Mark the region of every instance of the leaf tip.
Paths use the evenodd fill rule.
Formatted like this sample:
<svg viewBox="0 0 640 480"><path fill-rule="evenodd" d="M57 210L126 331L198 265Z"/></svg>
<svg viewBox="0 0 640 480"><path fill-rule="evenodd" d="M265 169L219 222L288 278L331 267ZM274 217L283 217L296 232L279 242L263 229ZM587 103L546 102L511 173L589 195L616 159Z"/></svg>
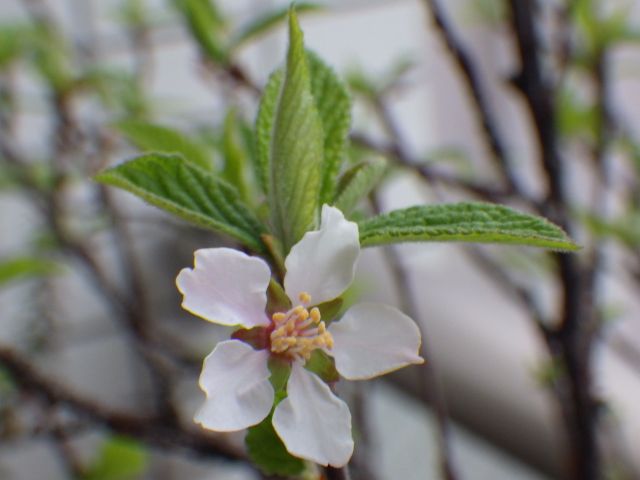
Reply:
<svg viewBox="0 0 640 480"><path fill-rule="evenodd" d="M98 183L100 183L104 184L108 183L109 174L109 170L107 169L108 170L103 170L93 175L92 180Z"/></svg>
<svg viewBox="0 0 640 480"><path fill-rule="evenodd" d="M293 50L295 48L302 48L303 38L303 33L300 27L296 10L296 3L292 2L290 6L288 15L289 27L289 34L290 50Z"/></svg>
<svg viewBox="0 0 640 480"><path fill-rule="evenodd" d="M552 248L550 249L559 253L568 253L566 254L578 252L583 249L583 246L574 242L568 237L567 238L566 242L562 245L556 248Z"/></svg>

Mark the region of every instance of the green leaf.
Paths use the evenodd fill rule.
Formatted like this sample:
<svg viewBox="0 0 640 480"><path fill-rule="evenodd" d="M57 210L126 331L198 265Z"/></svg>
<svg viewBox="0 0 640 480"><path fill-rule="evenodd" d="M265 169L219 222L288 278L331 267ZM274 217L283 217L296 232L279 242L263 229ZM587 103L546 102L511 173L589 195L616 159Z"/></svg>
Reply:
<svg viewBox="0 0 640 480"><path fill-rule="evenodd" d="M148 117L152 109L148 91L130 72L120 71L116 69L99 67L84 70L77 83L96 93L101 102L111 110L114 110L118 117L130 119L140 119Z"/></svg>
<svg viewBox="0 0 640 480"><path fill-rule="evenodd" d="M261 99L256 122L256 158L255 173L263 192L267 195L270 190L269 186L270 152L274 120L284 73L283 69L279 69L271 74L266 85Z"/></svg>
<svg viewBox="0 0 640 480"><path fill-rule="evenodd" d="M357 164L346 172L341 178L338 187L336 197L332 203L344 213L347 214L355 208L360 200L366 196L379 182L382 178L386 170L387 163L382 157L378 157L371 160Z"/></svg>
<svg viewBox="0 0 640 480"><path fill-rule="evenodd" d="M549 360L544 360L534 367L532 372L535 380L538 382L541 387L547 388L551 387L562 378L562 376L566 375L566 369L563 364L563 363L555 359L547 359Z"/></svg>
<svg viewBox="0 0 640 480"><path fill-rule="evenodd" d="M150 203L197 225L230 235L254 251L263 251L264 247L259 237L265 229L240 200L235 189L212 174L196 167L178 155L151 153L136 158L100 173L95 177L97 181L122 188L140 197Z"/></svg>
<svg viewBox="0 0 640 480"><path fill-rule="evenodd" d="M241 27L233 36L230 42L229 51L236 49L277 26L282 21L287 18L289 7L285 7L270 11L254 19L244 26ZM295 4L296 12L300 13L321 10L324 8L320 5L312 3L303 2Z"/></svg>
<svg viewBox="0 0 640 480"><path fill-rule="evenodd" d="M132 480L139 477L143 474L147 467L148 460L147 453L141 444L127 438L114 436L104 442L97 458L86 474L82 478L82 480Z"/></svg>
<svg viewBox="0 0 640 480"><path fill-rule="evenodd" d="M500 0L476 0L468 5L469 14L473 23L481 23L480 27L501 29L508 17L507 3Z"/></svg>
<svg viewBox="0 0 640 480"><path fill-rule="evenodd" d="M237 127L241 138L241 142L249 160L250 166L250 175L251 179L250 183L252 188L252 196L257 197L259 193L259 190L264 191L260 180L257 178L259 169L258 164L258 156L254 126L243 119L239 117ZM267 167L267 176L268 174L268 165Z"/></svg>
<svg viewBox="0 0 640 480"><path fill-rule="evenodd" d="M587 228L600 238L612 237L631 249L637 249L640 245L640 212L636 212L628 213L619 218L611 219L602 217L586 211L581 217Z"/></svg>
<svg viewBox="0 0 640 480"><path fill-rule="evenodd" d="M335 194L336 180L344 159L347 153L347 143L351 120L351 100L346 88L331 68L324 63L318 56L311 52L307 52L307 56L311 75L312 94L321 120L324 137L324 161L322 165L322 180L319 204L330 203Z"/></svg>
<svg viewBox="0 0 640 480"><path fill-rule="evenodd" d="M632 13L633 6L631 2L619 2L620 4L612 7L604 2L593 0L576 0L572 9L573 15L573 22L579 35L577 46L581 50L587 67L593 69L594 63L605 49L618 43L634 40L635 34L633 30Z"/></svg>
<svg viewBox="0 0 640 480"><path fill-rule="evenodd" d="M26 48L24 47L30 42L33 35L32 27L21 25L0 25L0 68L4 68L8 65L22 56Z"/></svg>
<svg viewBox="0 0 640 480"><path fill-rule="evenodd" d="M513 244L539 247L564 251L575 251L579 248L560 228L542 218L519 212L505 206L480 203L460 203L436 205L418 206L391 212L359 222L361 245L365 247L392 243L407 242L436 241Z"/></svg>
<svg viewBox="0 0 640 480"><path fill-rule="evenodd" d="M13 401L12 394L18 393L16 382L14 378L9 371L5 368L0 367L0 408L4 408Z"/></svg>
<svg viewBox="0 0 640 480"><path fill-rule="evenodd" d="M363 95L367 98L370 98L374 96L378 93L378 87L376 81L359 66L351 66L349 71L346 72L346 81L352 93Z"/></svg>
<svg viewBox="0 0 640 480"><path fill-rule="evenodd" d="M272 225L286 252L309 230L314 228L317 221L323 159L323 129L311 89L310 75L303 43L303 35L298 24L295 12L291 9L289 23L289 47L283 83L276 109L271 140L270 158L270 191L269 200Z"/></svg>
<svg viewBox="0 0 640 480"><path fill-rule="evenodd" d="M323 146L322 180L320 193L319 204L330 203L335 193L336 178L347 152L347 140L351 119L350 115L351 101L344 84L340 81L331 68L324 64L316 54L306 51L311 80L311 92L322 124ZM283 69L278 69L271 75L264 90L256 123L257 151L257 175L265 193L269 192L268 184L271 141L278 99L284 76Z"/></svg>
<svg viewBox="0 0 640 480"><path fill-rule="evenodd" d="M296 476L302 473L305 468L304 461L289 454L284 445L273 428L271 414L259 424L248 429L245 439L248 454L254 464L258 466L266 475L279 475L285 477L289 477Z"/></svg>
<svg viewBox="0 0 640 480"><path fill-rule="evenodd" d="M406 55L402 55L395 59L389 68L382 72L371 73L366 71L359 65L352 66L346 75L346 79L351 91L362 96L370 102L375 101L377 97L387 95L394 88L400 84L404 75L416 65L416 61L411 57Z"/></svg>
<svg viewBox="0 0 640 480"><path fill-rule="evenodd" d="M209 153L205 146L189 138L180 132L170 128L140 121L130 120L119 122L116 126L134 145L142 151L151 151L156 152L181 154L185 159L204 169L208 170L212 170L212 164Z"/></svg>
<svg viewBox="0 0 640 480"><path fill-rule="evenodd" d="M204 55L215 62L223 64L227 62L228 58L228 52L224 44L224 32L225 22L215 4L209 0L173 0L180 13L184 16L189 31L199 46Z"/></svg>
<svg viewBox="0 0 640 480"><path fill-rule="evenodd" d="M35 257L25 256L15 258L0 260L0 287L11 282L36 277L49 275L57 272L59 269L58 265L51 261Z"/></svg>
<svg viewBox="0 0 640 480"><path fill-rule="evenodd" d="M34 66L42 78L50 89L58 94L61 94L69 89L73 83L73 70L69 56L69 47L65 38L47 24L39 22L34 29L33 41L31 45L31 55Z"/></svg>
<svg viewBox="0 0 640 480"><path fill-rule="evenodd" d="M247 163L248 152L246 152L236 112L232 107L227 114L224 123L222 137L222 151L224 158L224 164L222 174L225 179L236 187L242 199L249 200L249 192L247 182L247 171L246 167Z"/></svg>
<svg viewBox="0 0 640 480"><path fill-rule="evenodd" d="M7 189L20 188L19 179L26 176L22 171L22 166L18 167L13 165L5 165L4 163L0 163L0 191ZM0 161L4 160L0 155ZM0 104L0 108L2 107Z"/></svg>

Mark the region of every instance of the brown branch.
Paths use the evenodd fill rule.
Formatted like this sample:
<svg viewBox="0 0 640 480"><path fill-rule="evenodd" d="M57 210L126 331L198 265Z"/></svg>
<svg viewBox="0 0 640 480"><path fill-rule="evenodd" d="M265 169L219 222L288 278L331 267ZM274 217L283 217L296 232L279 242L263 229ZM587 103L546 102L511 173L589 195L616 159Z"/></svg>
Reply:
<svg viewBox="0 0 640 480"><path fill-rule="evenodd" d="M171 400L170 372L160 360L145 346L154 345L154 336L151 331L152 325L148 304L147 294L142 273L134 249L134 241L127 226L123 221L107 187L99 186L99 191L104 211L111 217L113 234L120 267L124 274L130 295L124 306L124 311L127 327L131 336L135 338L136 343L144 346L138 349L145 362L153 383L156 403L163 415L176 416L177 414ZM93 273L99 274L99 270Z"/></svg>
<svg viewBox="0 0 640 480"><path fill-rule="evenodd" d="M331 467L325 467L325 474L326 480L350 480L351 478L348 467L337 468Z"/></svg>
<svg viewBox="0 0 640 480"><path fill-rule="evenodd" d="M445 480L456 480L457 476L453 461L453 457L450 445L450 421L446 403L437 374L437 368L434 359L430 356L426 346L428 337L423 324L420 320L419 310L413 297L408 272L404 269L401 259L392 245L383 248L386 260L394 278L401 305L405 313L415 320L421 332L422 340L419 354L426 360L420 368L421 372L419 376L419 388L421 397L431 406L435 414L437 438L441 474ZM375 212L380 214L381 210L378 200L374 193L371 197L371 202Z"/></svg>
<svg viewBox="0 0 640 480"><path fill-rule="evenodd" d="M372 432L370 428L370 420L369 397L367 394L367 385L362 382L358 382L353 385L354 389L350 404L353 422L357 429L359 442L350 463L353 478L359 480L378 480L378 475L373 471L372 459L370 450Z"/></svg>
<svg viewBox="0 0 640 480"><path fill-rule="evenodd" d="M394 160L396 164L414 172L430 184L439 184L459 190L484 200L497 202L515 199L514 194L504 189L497 188L492 185L461 177L439 169L425 162L411 157L392 143L385 144L359 133L353 133L350 138L353 143Z"/></svg>
<svg viewBox="0 0 640 480"><path fill-rule="evenodd" d="M446 404L437 375L437 369L432 358L424 363L421 369L423 374L419 376L419 387L423 396L433 408L436 419L437 440L440 457L440 469L445 480L453 480L457 478L453 462L449 439L449 418ZM403 309L411 317L415 319L420 329L423 340L420 353L423 358L427 358L428 353L426 348L427 338L424 326L419 320L419 310L411 293L411 287L408 274L405 270L397 253L393 246L388 246L383 249L386 258L395 280ZM391 142L391 150L400 164L416 168L409 158L409 154L405 148L401 130L383 98L378 95L373 95L369 99L383 126ZM374 192L370 197L372 207L377 214L381 214L381 206L378 198ZM421 169L415 169L420 173Z"/></svg>
<svg viewBox="0 0 640 480"><path fill-rule="evenodd" d="M594 330L598 322L594 299L594 288L593 275L580 265L574 255L556 254L555 258L562 286L563 302L560 320L553 334L546 337L551 354L563 363L567 372L566 391L560 398L567 428L571 441L573 477L580 480L596 480L600 475L600 461L596 435L598 403L592 395L591 349ZM516 39L521 64L519 73L514 77L514 84L522 93L535 127L534 131L540 148L540 158L546 177L548 189L545 207L543 213L571 233L564 163L559 151L554 87L543 70L540 47L535 26L538 4L533 0L510 0L511 24Z"/></svg>
<svg viewBox="0 0 640 480"><path fill-rule="evenodd" d="M473 246L469 246L463 249L469 257L480 270L499 287L501 292L507 293L512 298L516 300L528 313L533 319L539 328L543 330L547 335L549 321L542 312L542 310L535 300L533 294L525 287L517 282L500 263L480 249Z"/></svg>
<svg viewBox="0 0 640 480"><path fill-rule="evenodd" d="M53 428L49 434L54 443L54 446L61 460L69 478L76 479L82 478L82 476L85 472L83 467L70 442L71 437L65 429Z"/></svg>
<svg viewBox="0 0 640 480"><path fill-rule="evenodd" d="M534 21L537 10L534 0L511 0L511 19L514 33L516 37L518 50L521 61L520 70L513 78L513 83L521 92L525 98L527 107L535 125L534 131L540 146L541 161L543 165L548 185L547 202L553 220L567 228L567 212L563 210L566 206L565 178L563 162L559 154L556 134L558 130L556 121L555 102L555 92L552 85L546 79L541 65L540 52Z"/></svg>
<svg viewBox="0 0 640 480"><path fill-rule="evenodd" d="M509 192L524 192L509 161L507 149L502 139L489 101L482 83L481 77L470 55L455 32L453 27L448 21L437 0L423 0L426 7L431 13L434 22L451 55L451 57L460 70L462 80L470 95L475 107L474 111L481 125L486 140L498 167L499 171L506 183Z"/></svg>
<svg viewBox="0 0 640 480"><path fill-rule="evenodd" d="M22 391L33 394L49 405L67 407L75 414L119 434L127 436L159 449L183 449L194 455L233 461L245 460L244 454L234 447L219 439L202 432L185 428L175 419L153 416L148 417L115 411L86 399L72 392L37 372L28 361L7 346L0 346L0 363L10 374Z"/></svg>

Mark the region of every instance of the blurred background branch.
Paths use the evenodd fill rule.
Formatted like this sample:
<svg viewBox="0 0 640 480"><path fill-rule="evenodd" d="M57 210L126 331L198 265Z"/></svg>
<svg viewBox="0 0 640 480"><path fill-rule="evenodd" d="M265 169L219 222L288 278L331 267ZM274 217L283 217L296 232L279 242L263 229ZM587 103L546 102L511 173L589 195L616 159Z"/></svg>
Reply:
<svg viewBox="0 0 640 480"><path fill-rule="evenodd" d="M434 411L436 469L442 479L481 478L466 474L465 457L455 448L459 424L534 467L538 478L631 479L640 477L635 446L640 410L615 409L635 392L626 379L638 380L640 257L640 117L632 115L638 91L625 76L638 80L638 6L617 1L419 0L300 6L305 20L320 31L343 14L351 24L366 22L362 36L375 34L366 15L401 11L416 21L411 42L422 45L410 60L360 68L351 59L343 70L356 104L350 161L354 165L375 155L389 162L383 180L362 208L385 212L391 204L469 198L508 204L544 215L563 227L585 247L578 255L544 254L524 249L467 248L443 251L448 264L421 263L414 247L386 248L379 276L389 276L398 304L424 327L426 367L391 378L392 387ZM0 435L4 445L46 439L67 478L96 480L105 464L131 465L118 478L183 478L232 463L246 479L262 475L247 465L240 437L200 431L191 421L200 361L215 343L217 330L181 313L172 280L196 248L231 242L176 222L130 198L90 181L97 171L150 146L130 122L164 128L165 138L178 138L222 176L241 176L248 192L258 191L245 166L256 157L250 131L258 96L283 47L279 25L287 4L193 0L104 2L81 1L25 0L0 7L0 285ZM547 351L536 355L536 376L525 367L529 388L520 398L541 390L551 394L558 421L540 434L540 417L512 401L510 381L487 369L479 387L458 371L473 371L474 348L482 342L465 326L481 320L492 342L483 360L500 363L502 349L513 341L504 325L518 320L485 310L460 321L455 337L443 335L448 306L436 293L439 281L424 285L421 275L430 268L437 274L479 276L478 285L490 285L528 321L526 328ZM353 479L386 478L375 451L392 433L375 431L375 405L367 390L353 392L355 431L362 444L350 470ZM601 357L611 351L621 366L606 386ZM69 350L86 348L102 353L82 370L83 357L67 357ZM332 36L309 29L310 45L330 49ZM456 302L473 304L475 292L459 291ZM452 270L459 256L471 270ZM405 478L429 478L428 472L409 472ZM330 470L327 478L346 478L347 472ZM156 94L163 81L172 93ZM406 28L387 25L391 36ZM183 107L184 93L196 98ZM522 357L511 356L509 362L527 363ZM489 403L489 392L503 400Z"/></svg>

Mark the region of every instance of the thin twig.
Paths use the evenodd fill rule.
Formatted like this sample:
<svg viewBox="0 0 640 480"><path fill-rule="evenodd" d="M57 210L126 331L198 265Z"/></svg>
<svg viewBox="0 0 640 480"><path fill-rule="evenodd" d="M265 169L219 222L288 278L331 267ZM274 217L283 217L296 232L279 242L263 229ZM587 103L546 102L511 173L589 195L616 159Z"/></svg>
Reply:
<svg viewBox="0 0 640 480"><path fill-rule="evenodd" d="M543 313L542 310L535 300L532 292L524 286L520 284L493 258L478 248L473 246L463 248L465 252L478 268L499 287L501 291L506 293L517 301L528 313L539 327L546 332L549 321Z"/></svg>
<svg viewBox="0 0 640 480"><path fill-rule="evenodd" d="M594 289L593 276L583 269L574 255L556 254L555 259L558 267L563 296L562 312L555 333L546 337L552 356L561 360L567 373L567 391L561 401L568 431L571 440L573 475L578 480L597 480L600 475L600 462L596 436L597 412L598 405L591 393L592 375L591 365L592 329L597 322L597 315L594 303ZM516 40L521 63L520 70L513 83L523 94L535 127L534 131L540 147L540 158L546 177L548 188L544 214L571 233L565 179L565 164L560 154L558 145L555 103L556 93L553 86L543 71L540 46L535 26L539 5L533 0L510 0L511 23Z"/></svg>
<svg viewBox="0 0 640 480"><path fill-rule="evenodd" d="M437 369L434 358L430 356L427 348L428 338L424 325L420 320L419 310L412 295L409 277L398 254L393 246L388 246L383 249L387 263L392 273L400 299L401 306L405 313L415 320L421 332L422 340L420 354L427 361L420 367L422 375L419 376L420 390L421 397L432 407L435 415L438 448L441 474L445 480L456 480L458 477L456 473L450 443L449 416L441 386L437 376ZM374 193L371 197L371 202L375 212L380 213L381 209L377 198Z"/></svg>
<svg viewBox="0 0 640 480"><path fill-rule="evenodd" d="M484 135L509 191L514 192L524 192L509 161L507 149L501 136L489 101L485 92L480 75L470 55L455 32L453 27L448 21L437 0L423 0L426 7L431 13L435 24L450 53L453 60L460 70L462 74L461 78L467 88L476 107L474 110L483 129Z"/></svg>
<svg viewBox="0 0 640 480"><path fill-rule="evenodd" d="M351 480L349 469L346 466L341 468L327 467L325 469L325 474L326 480Z"/></svg>
<svg viewBox="0 0 640 480"><path fill-rule="evenodd" d="M437 368L435 362L431 359L423 364L422 369L423 374L419 376L421 392L432 406L435 412L437 428L437 439L440 456L440 464L441 472L445 480L456 480L456 476L449 441L449 419L445 401L437 375ZM411 287L408 274L404 268L394 246L384 247L385 255L397 285L403 307L407 314L416 320L422 333L421 356L427 358L427 337L423 323L419 321L419 310L411 293ZM393 149L397 154L397 158L406 160L408 156L401 130L384 99L379 96L374 96L370 99L390 140ZM370 196L372 207L377 214L381 213L381 205L375 193Z"/></svg>
<svg viewBox="0 0 640 480"><path fill-rule="evenodd" d="M350 138L353 143L378 153L389 159L393 159L396 164L414 172L429 183L438 183L461 191L487 201L498 201L513 200L515 195L504 189L498 188L488 183L484 183L452 174L434 167L427 162L410 157L404 150L398 149L396 145L390 143L384 144L360 133L353 133Z"/></svg>
<svg viewBox="0 0 640 480"><path fill-rule="evenodd" d="M184 428L177 420L165 421L167 419L150 416L140 416L115 411L86 399L55 382L48 376L41 375L18 353L6 346L0 346L0 363L9 372L16 383L23 391L32 393L48 404L67 407L77 415L107 428L116 433L131 437L161 449L187 449L190 453L200 456L235 461L245 460L244 454L226 442L201 432Z"/></svg>

